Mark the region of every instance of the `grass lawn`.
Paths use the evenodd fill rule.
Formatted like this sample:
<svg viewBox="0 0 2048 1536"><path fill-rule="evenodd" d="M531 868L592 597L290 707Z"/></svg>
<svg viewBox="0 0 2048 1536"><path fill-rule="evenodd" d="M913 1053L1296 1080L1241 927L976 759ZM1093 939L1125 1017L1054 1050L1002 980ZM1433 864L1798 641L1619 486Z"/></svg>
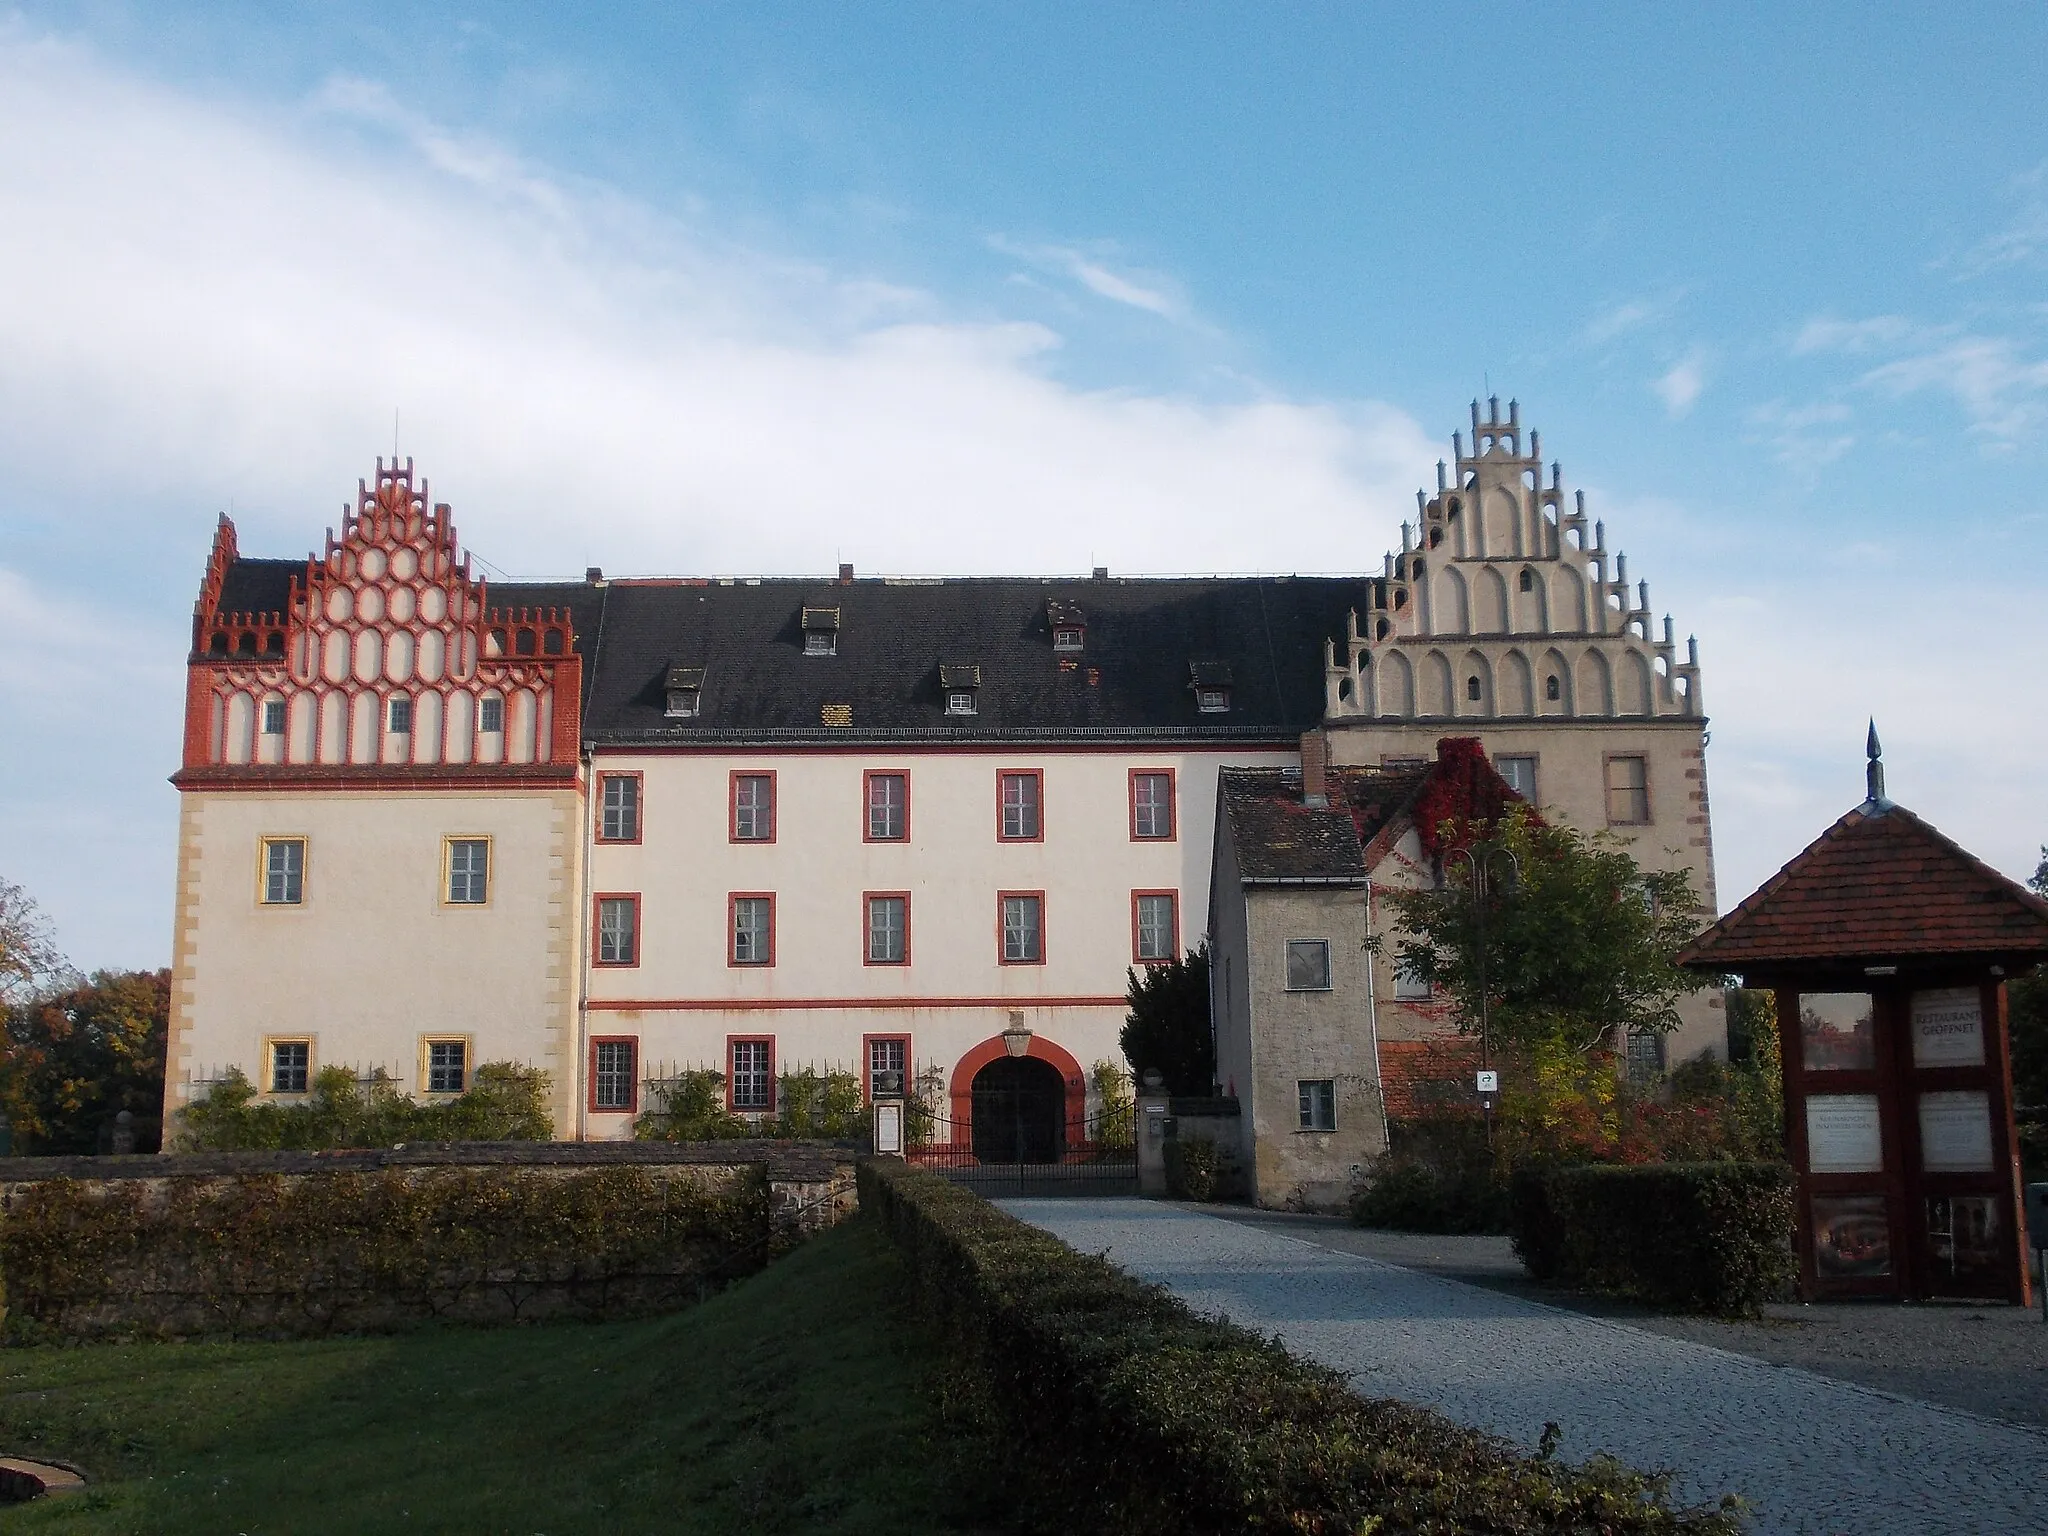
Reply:
<svg viewBox="0 0 2048 1536"><path fill-rule="evenodd" d="M84 1493L7 1510L10 1531L179 1536L183 1533L495 1533L746 1532L917 1533L955 1530L928 1365L920 1356L900 1261L879 1232L858 1218L818 1237L762 1273L691 1311L645 1322L593 1325L570 1323L491 1331L439 1328L393 1337L268 1344L197 1343L23 1348L0 1351L0 1453L53 1456L83 1466L94 1485Z"/></svg>

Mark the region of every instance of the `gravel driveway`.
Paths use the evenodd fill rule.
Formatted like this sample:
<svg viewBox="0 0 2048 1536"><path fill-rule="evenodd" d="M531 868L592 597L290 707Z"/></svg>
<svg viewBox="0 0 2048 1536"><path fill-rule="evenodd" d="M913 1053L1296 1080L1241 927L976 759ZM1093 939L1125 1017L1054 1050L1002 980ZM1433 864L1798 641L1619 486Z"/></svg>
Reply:
<svg viewBox="0 0 2048 1536"><path fill-rule="evenodd" d="M1104 1253L1134 1275L1167 1286L1202 1311L1219 1312L1348 1374L1362 1393L1419 1403L1533 1449L1547 1420L1561 1425L1560 1453L1576 1461L1604 1450L1639 1468L1676 1470L1680 1497L1706 1501L1734 1491L1752 1502L1758 1531L1774 1533L2032 1533L2048 1529L2048 1434L1747 1357L1697 1342L1308 1242L1275 1226L1152 1201L1088 1199L1003 1201L1003 1208L1085 1252Z"/></svg>

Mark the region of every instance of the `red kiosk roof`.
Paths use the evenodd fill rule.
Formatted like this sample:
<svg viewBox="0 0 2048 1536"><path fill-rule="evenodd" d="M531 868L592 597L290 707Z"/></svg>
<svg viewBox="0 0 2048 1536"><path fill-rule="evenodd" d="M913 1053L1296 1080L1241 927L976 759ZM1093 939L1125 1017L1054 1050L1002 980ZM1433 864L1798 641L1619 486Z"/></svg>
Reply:
<svg viewBox="0 0 2048 1536"><path fill-rule="evenodd" d="M1700 970L1735 971L1867 960L1955 958L2048 960L2048 902L1991 868L1901 806L1870 800L1849 812L1680 954L1679 963Z"/></svg>

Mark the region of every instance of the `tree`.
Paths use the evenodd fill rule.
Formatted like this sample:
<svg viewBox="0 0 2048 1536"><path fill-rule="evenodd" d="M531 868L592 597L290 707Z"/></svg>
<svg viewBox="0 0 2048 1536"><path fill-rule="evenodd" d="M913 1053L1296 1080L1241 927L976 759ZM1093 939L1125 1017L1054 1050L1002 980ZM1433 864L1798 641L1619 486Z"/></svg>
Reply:
<svg viewBox="0 0 2048 1536"><path fill-rule="evenodd" d="M0 1098L11 1117L17 1139L41 1153L89 1153L97 1150L100 1129L124 1109L146 1121L161 1114L170 990L169 970L149 972L96 972L90 979L61 992L8 1007L0 1047Z"/></svg>
<svg viewBox="0 0 2048 1536"><path fill-rule="evenodd" d="M1215 1050L1210 1018L1208 946L1206 942L1180 959L1127 972L1129 1013L1120 1035L1120 1046L1135 1078L1142 1084L1147 1069L1158 1069L1170 1094L1202 1097L1215 1091Z"/></svg>
<svg viewBox="0 0 2048 1536"><path fill-rule="evenodd" d="M1494 886L1484 901L1484 965L1488 1028L1493 1043L1533 1052L1563 1050L1580 1055L1612 1043L1624 1032L1666 1033L1677 1025L1676 999L1712 984L1710 978L1679 969L1674 955L1697 931L1701 907L1685 872L1644 872L1609 833L1589 836L1567 827L1551 826L1517 806L1492 825L1493 839L1514 854L1520 875L1502 886L1499 856L1493 860ZM1453 839L1443 857L1444 880L1435 888L1384 893L1404 932L1396 962L1409 976L1428 981L1452 998L1462 1032L1476 1035L1480 1029L1481 908L1472 895L1470 870ZM1483 827L1454 829L1464 838Z"/></svg>
<svg viewBox="0 0 2048 1536"><path fill-rule="evenodd" d="M64 972L64 963L51 935L47 921L25 890L0 878L0 1010L20 1006Z"/></svg>

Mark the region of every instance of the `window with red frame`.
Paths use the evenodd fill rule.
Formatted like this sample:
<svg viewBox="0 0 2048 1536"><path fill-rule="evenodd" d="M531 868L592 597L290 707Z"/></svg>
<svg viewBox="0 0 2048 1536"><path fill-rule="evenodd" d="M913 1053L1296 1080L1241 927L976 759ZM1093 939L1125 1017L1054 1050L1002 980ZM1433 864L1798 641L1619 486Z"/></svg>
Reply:
<svg viewBox="0 0 2048 1536"><path fill-rule="evenodd" d="M597 902L597 964L609 966L633 966L638 964L638 931L639 899L635 895L601 896Z"/></svg>
<svg viewBox="0 0 2048 1536"><path fill-rule="evenodd" d="M732 897L732 919L729 958L734 966L766 966L773 963L774 941L773 896L756 895Z"/></svg>
<svg viewBox="0 0 2048 1536"><path fill-rule="evenodd" d="M893 1073L896 1093L908 1093L908 1037L878 1037L868 1040L867 1086L870 1099L877 1093L878 1081L882 1073Z"/></svg>
<svg viewBox="0 0 2048 1536"><path fill-rule="evenodd" d="M1042 780L1039 772L1002 772L998 777L1000 815L999 838L1008 841L1036 841L1042 834Z"/></svg>
<svg viewBox="0 0 2048 1536"><path fill-rule="evenodd" d="M1001 961L1005 964L1040 964L1044 958L1043 897L1035 893L1004 893L1000 898L1001 936Z"/></svg>
<svg viewBox="0 0 2048 1536"><path fill-rule="evenodd" d="M908 784L907 775L898 773L871 773L866 776L867 820L867 839L871 841L898 841L907 839L907 814Z"/></svg>
<svg viewBox="0 0 2048 1536"><path fill-rule="evenodd" d="M596 1111L615 1112L630 1112L636 1107L637 1073L637 1041L633 1039L603 1039L593 1042L592 1085L592 1106Z"/></svg>
<svg viewBox="0 0 2048 1536"><path fill-rule="evenodd" d="M1176 959L1178 942L1177 899L1173 893L1139 893L1134 896L1134 958L1141 963L1163 963Z"/></svg>
<svg viewBox="0 0 2048 1536"><path fill-rule="evenodd" d="M732 802L732 840L737 841L774 841L775 832L774 776L767 774L738 774L733 777Z"/></svg>
<svg viewBox="0 0 2048 1536"><path fill-rule="evenodd" d="M873 965L903 965L908 963L908 896L904 894L879 894L866 897L867 931L867 961Z"/></svg>
<svg viewBox="0 0 2048 1536"><path fill-rule="evenodd" d="M1131 775L1132 819L1133 838L1140 840L1170 840L1174 838L1174 778L1170 772L1135 772Z"/></svg>
<svg viewBox="0 0 2048 1536"><path fill-rule="evenodd" d="M773 1078L772 1041L764 1039L732 1041L729 1046L729 1082L732 1108L744 1111L766 1111L772 1108L774 1082Z"/></svg>
<svg viewBox="0 0 2048 1536"><path fill-rule="evenodd" d="M638 774L600 774L600 813L599 840L607 842L638 842L640 835L640 814L641 778Z"/></svg>

